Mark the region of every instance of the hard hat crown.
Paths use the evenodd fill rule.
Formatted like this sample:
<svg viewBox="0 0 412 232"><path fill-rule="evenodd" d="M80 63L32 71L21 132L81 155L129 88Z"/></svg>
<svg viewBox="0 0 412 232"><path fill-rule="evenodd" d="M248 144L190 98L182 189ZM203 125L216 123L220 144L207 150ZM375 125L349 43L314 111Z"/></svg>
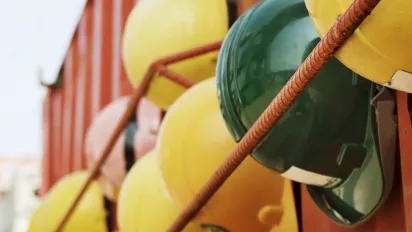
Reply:
<svg viewBox="0 0 412 232"><path fill-rule="evenodd" d="M257 160L287 177L304 183L324 186L337 183L341 179L347 178L356 166L351 162L344 167L337 165L336 161L342 147L347 143L358 144L360 148L364 140L367 120L371 83L355 74L336 59L332 59L300 95L296 101L280 119L277 125L273 127L265 138L252 153ZM218 88L222 113L227 125L235 139L239 140L256 120L297 69L320 40L312 25L303 0L268 0L257 5L235 24L225 41L219 57L217 69ZM364 157L366 151L352 147L346 151L354 156ZM303 180L303 173L311 178ZM311 171L322 175L309 175Z"/></svg>
<svg viewBox="0 0 412 232"><path fill-rule="evenodd" d="M122 186L119 197L118 206L118 222L120 231L131 232L166 231L173 221L178 215L179 211L175 207L164 187L162 181L159 171L155 151L151 151L139 160L132 168L128 174ZM182 232L195 232L199 231L196 225L190 223Z"/></svg>
<svg viewBox="0 0 412 232"><path fill-rule="evenodd" d="M80 171L67 175L54 185L34 214L31 221L28 231L31 232L53 232L73 201L75 197L88 177L89 173L85 171ZM96 182L92 182L76 208L64 227L63 232L81 231L100 232L106 232L107 230L105 209L103 203L103 195L97 183Z"/></svg>
<svg viewBox="0 0 412 232"><path fill-rule="evenodd" d="M342 48L337 52L336 57L349 68L355 72L374 82L390 88L412 93L412 48L411 44L412 40L412 2L407 0L391 0L389 1L381 1L355 32L348 40ZM306 5L314 25L320 36L323 37L332 26L339 14L343 14L345 11L353 2L352 0L305 0Z"/></svg>
<svg viewBox="0 0 412 232"><path fill-rule="evenodd" d="M195 85L181 96L171 107L165 117L159 133L157 148L158 148L160 169L167 188L171 196L182 209L189 202L212 175L234 148L236 143L230 135L219 112L218 99L216 95L216 87L215 78L211 78ZM194 220L204 227L223 228L229 231L267 231L274 226L281 231L297 231L296 212L294 206L294 199L289 180L284 179L275 173L256 162L251 156L246 159L204 207ZM273 206L283 208L278 214L271 214L276 218L272 220L265 220L265 216L259 218L259 214L266 215L271 213L264 208Z"/></svg>
<svg viewBox="0 0 412 232"><path fill-rule="evenodd" d="M209 0L205 1L181 0L160 0L156 1L148 0L141 0L135 7L130 14L127 21L123 37L123 58L127 74L131 83L136 86L141 82L146 71L150 64L158 59L202 45L215 42L224 39L228 29L228 8L225 0ZM214 75L215 71L215 60L218 52L214 52L193 58L167 66L172 70L181 74L190 79L197 82ZM148 99L161 108L166 109L184 92L184 88L166 78L156 75L149 88L146 95Z"/></svg>

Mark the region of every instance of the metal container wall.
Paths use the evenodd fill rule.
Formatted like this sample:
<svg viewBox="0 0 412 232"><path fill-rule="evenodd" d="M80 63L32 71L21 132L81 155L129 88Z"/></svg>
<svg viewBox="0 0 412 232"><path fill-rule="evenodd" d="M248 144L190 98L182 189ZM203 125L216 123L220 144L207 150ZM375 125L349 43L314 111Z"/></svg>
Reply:
<svg viewBox="0 0 412 232"><path fill-rule="evenodd" d="M86 131L96 113L111 101L124 95L130 94L132 89L126 78L121 58L121 38L125 22L129 13L137 0L94 0L88 2L64 61L60 87L53 87L49 88L44 104L44 134L43 185L42 192L46 192L58 179L70 172L86 168L86 162L83 153L83 144Z"/></svg>
<svg viewBox="0 0 412 232"><path fill-rule="evenodd" d="M122 31L126 19L136 0L94 0L88 2L64 62L64 70L61 77L62 85L58 88L49 88L44 104L44 143L43 180L42 193L46 192L57 180L66 174L73 171L86 168L85 158L83 154L83 144L86 131L91 121L98 111L111 101L123 95L130 94L132 89L126 78L121 59L120 48ZM317 209L302 185L301 202L302 229L306 232L344 232L397 232L405 231L412 232L412 202L412 174L411 163L412 149L406 149L398 159L396 178L392 192L386 204L380 209L375 217L365 224L355 229L349 229L336 226ZM238 10L240 14L259 0L238 0ZM412 130L402 128L400 132L412 134Z"/></svg>

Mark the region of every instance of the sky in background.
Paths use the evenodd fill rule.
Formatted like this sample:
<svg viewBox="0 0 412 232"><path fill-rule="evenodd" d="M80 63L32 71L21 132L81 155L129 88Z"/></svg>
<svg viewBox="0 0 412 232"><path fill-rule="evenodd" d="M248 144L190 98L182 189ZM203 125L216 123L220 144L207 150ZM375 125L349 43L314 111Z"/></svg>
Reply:
<svg viewBox="0 0 412 232"><path fill-rule="evenodd" d="M47 60L44 55L56 50L62 44L50 39L50 35L59 34L66 27L59 27L52 18L61 12L54 10L58 1L70 13L70 6L62 2L74 2L79 0L0 0L0 107L0 157L12 156L42 157L42 107L46 89L39 85L38 71L40 66L55 65L55 58Z"/></svg>

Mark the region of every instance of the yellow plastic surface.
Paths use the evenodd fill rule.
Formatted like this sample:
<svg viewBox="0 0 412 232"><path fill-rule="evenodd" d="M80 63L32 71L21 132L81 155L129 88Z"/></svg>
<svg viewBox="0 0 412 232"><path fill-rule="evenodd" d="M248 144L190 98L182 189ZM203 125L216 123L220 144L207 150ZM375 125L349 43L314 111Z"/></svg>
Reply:
<svg viewBox="0 0 412 232"><path fill-rule="evenodd" d="M398 69L412 74L412 1L408 0L382 0L372 12L370 16L363 22L353 35L340 50L336 55L340 61L355 72L374 82L396 89L406 91L412 94L412 75L406 78L396 79L391 79ZM322 38L332 26L340 13L342 15L354 0L304 0L316 29Z"/></svg>
<svg viewBox="0 0 412 232"><path fill-rule="evenodd" d="M164 119L158 139L158 157L162 175L166 186L173 199L181 209L190 201L226 158L235 147L235 143L225 125L219 110L215 78L211 78L196 85L183 94L171 107ZM201 211L194 221L204 224L217 225L233 232L267 232L274 226L280 226L279 232L285 231L290 232L298 230L292 190L290 181L283 178L260 164L249 156L244 161ZM277 213L272 213L271 208L278 208Z"/></svg>
<svg viewBox="0 0 412 232"><path fill-rule="evenodd" d="M120 231L125 232L161 232L166 231L178 215L178 211L162 185L158 164L156 158L156 154L152 151L139 160L132 168L129 172L122 186L118 201L117 217ZM192 223L187 226L183 232L191 232L200 231L199 227Z"/></svg>
<svg viewBox="0 0 412 232"><path fill-rule="evenodd" d="M35 212L32 217L28 231L29 232L54 232L57 228L58 224L70 206L81 187L86 180L89 172L81 171L66 176L57 183L53 187L40 206ZM104 204L103 195L97 183L93 182L88 189L80 201L77 207L66 224L62 232L78 232L82 231L93 232L107 232L106 219L106 214Z"/></svg>
<svg viewBox="0 0 412 232"><path fill-rule="evenodd" d="M202 45L220 40L223 40L228 30L228 12L226 0L141 0L136 5L128 17L124 31L122 48L123 52L123 59L128 77L131 83L136 86L140 83L149 65L153 62L162 57L177 53ZM198 82L215 74L215 66L218 52L214 52L183 61L169 66L171 70L181 74L197 82ZM161 108L166 109L183 93L185 89L179 85L163 77L156 76L153 80L147 93L147 98L152 102Z"/></svg>

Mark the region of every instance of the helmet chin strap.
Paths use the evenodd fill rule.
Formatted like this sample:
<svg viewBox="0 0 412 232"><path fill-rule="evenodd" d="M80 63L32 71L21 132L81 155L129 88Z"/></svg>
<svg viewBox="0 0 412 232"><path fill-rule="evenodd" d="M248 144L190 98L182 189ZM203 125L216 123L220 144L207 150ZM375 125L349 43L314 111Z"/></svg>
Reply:
<svg viewBox="0 0 412 232"><path fill-rule="evenodd" d="M125 167L125 171L126 173L131 169L135 162L134 142L137 129L137 118L135 114L129 121L125 129L125 138L124 153Z"/></svg>
<svg viewBox="0 0 412 232"><path fill-rule="evenodd" d="M386 200L392 188L393 184L394 175L395 161L394 157L397 149L397 133L394 113L396 104L395 101L396 97L394 91L384 87L372 101L372 102L377 99L375 104L375 110L377 125L377 132L379 144L379 149L381 156L381 161L384 173L385 182L385 186L383 200L384 201Z"/></svg>
<svg viewBox="0 0 412 232"><path fill-rule="evenodd" d="M113 206L113 202L105 196L104 197L104 207L106 211L106 223L107 231L110 232L114 231L115 227L114 229Z"/></svg>
<svg viewBox="0 0 412 232"><path fill-rule="evenodd" d="M125 129L125 138L124 151L125 169L125 173L126 173L131 169L135 162L134 140L137 129L137 119L135 115L129 120L129 121ZM109 199L105 196L104 199L104 203L105 209L107 213L106 215L106 219L107 231L110 232L115 231L115 223L114 225L115 219L115 213L113 212L114 202Z"/></svg>
<svg viewBox="0 0 412 232"><path fill-rule="evenodd" d="M383 194L382 203L385 201L392 188L394 173L394 164L395 160L394 157L396 153L396 125L394 116L395 104L395 99L393 94L393 90L384 87L382 88L376 88L380 90L371 101L371 105L375 106L376 123L378 142L379 140L379 149L381 161L384 173L385 183L385 188ZM345 224L349 225L354 221L358 221L363 215L348 205L339 198L332 194L327 194L327 191L324 195L320 192L320 188L307 188L312 198L316 202L323 202L323 204L317 204L327 216L335 221L339 221ZM333 205L339 205L340 212L345 212L345 215L351 215L351 218L345 218L326 200L326 196Z"/></svg>

